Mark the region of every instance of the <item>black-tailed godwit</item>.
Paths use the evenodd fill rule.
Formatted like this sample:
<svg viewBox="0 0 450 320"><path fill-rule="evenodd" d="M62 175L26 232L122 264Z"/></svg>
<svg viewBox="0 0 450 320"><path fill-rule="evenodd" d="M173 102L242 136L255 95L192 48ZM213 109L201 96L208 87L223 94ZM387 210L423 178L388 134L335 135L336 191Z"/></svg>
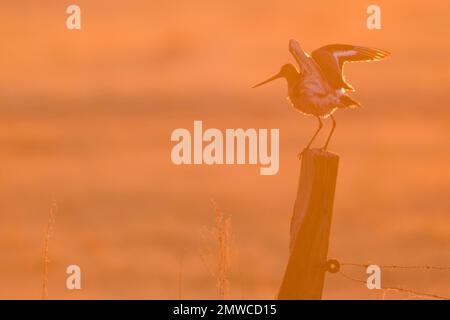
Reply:
<svg viewBox="0 0 450 320"><path fill-rule="evenodd" d="M322 118L330 117L334 123L322 150L326 150L336 126L336 122L333 116L335 109L361 106L347 94L347 91L355 91L353 87L346 81L343 75L343 67L346 62L365 61L376 61L386 58L390 53L383 50L343 44L333 44L322 47L312 52L311 56L304 52L296 40L290 40L289 46L289 50L294 57L299 67L298 71L292 64L286 64L282 66L280 71L274 76L254 86L254 88L279 78L286 78L288 86L288 97L294 107L306 115L312 115L318 118L319 124L318 128L309 142L305 149L309 149L323 125Z"/></svg>

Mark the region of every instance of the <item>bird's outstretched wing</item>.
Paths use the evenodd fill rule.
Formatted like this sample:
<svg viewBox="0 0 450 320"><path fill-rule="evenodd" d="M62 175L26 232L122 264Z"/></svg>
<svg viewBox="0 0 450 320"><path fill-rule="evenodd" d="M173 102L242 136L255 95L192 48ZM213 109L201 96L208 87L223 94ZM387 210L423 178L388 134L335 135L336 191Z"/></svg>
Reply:
<svg viewBox="0 0 450 320"><path fill-rule="evenodd" d="M320 48L312 52L311 56L320 67L334 88L338 89L342 88L353 91L355 90L350 84L346 82L342 72L345 62L374 61L382 60L390 55L390 53L384 50L343 44L332 44Z"/></svg>
<svg viewBox="0 0 450 320"><path fill-rule="evenodd" d="M308 64L307 60L311 58L306 54L302 49L299 44L295 39L291 39L289 42L289 50L292 55L296 61L299 69L298 72L302 73Z"/></svg>
<svg viewBox="0 0 450 320"><path fill-rule="evenodd" d="M299 65L301 62L301 60L299 58L302 53L303 55L303 52L300 47L297 41L293 39L292 38L289 42L289 50Z"/></svg>

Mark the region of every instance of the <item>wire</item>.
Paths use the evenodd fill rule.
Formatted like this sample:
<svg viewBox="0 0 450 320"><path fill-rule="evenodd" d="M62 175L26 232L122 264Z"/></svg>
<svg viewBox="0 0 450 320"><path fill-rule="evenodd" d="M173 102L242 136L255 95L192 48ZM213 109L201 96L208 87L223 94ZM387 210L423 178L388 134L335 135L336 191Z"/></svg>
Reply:
<svg viewBox="0 0 450 320"><path fill-rule="evenodd" d="M426 270L432 270L441 271L450 270L450 266L441 266L421 265L377 265L381 268L388 269L405 269ZM349 263L341 263L341 266L345 266L360 267L367 268L370 264Z"/></svg>
<svg viewBox="0 0 450 320"><path fill-rule="evenodd" d="M386 291L394 291L406 293L418 297L426 297L443 300L450 300L450 298L448 297L438 295L430 293L426 293L404 288L398 287L382 287L380 288ZM354 282L366 284L366 281L360 279L354 278L348 275L341 271L339 271L339 275L340 273L346 279Z"/></svg>
<svg viewBox="0 0 450 320"><path fill-rule="evenodd" d="M380 287L383 291L383 301L385 296L388 291L393 291L405 293L410 295L413 297L424 297L443 300L450 300L450 297L441 296L433 293L429 293L421 292L415 290L398 287ZM392 264L388 265L376 265L382 269L408 269L415 270L438 271L443 271L450 270L450 266L443 266L421 265L399 265ZM331 261L335 264L337 264L337 268L334 272L328 271L332 273L339 272L339 274L348 280L358 283L366 284L366 281L361 279L355 278L347 274L340 270L340 266L344 266L366 268L372 264L351 263L349 262L340 263L340 262L336 260L328 260Z"/></svg>

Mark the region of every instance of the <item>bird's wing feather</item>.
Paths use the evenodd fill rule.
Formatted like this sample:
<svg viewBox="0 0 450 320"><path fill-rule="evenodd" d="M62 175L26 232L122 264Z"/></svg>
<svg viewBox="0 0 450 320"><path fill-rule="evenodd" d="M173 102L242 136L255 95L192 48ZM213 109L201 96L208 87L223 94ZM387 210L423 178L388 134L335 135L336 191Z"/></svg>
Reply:
<svg viewBox="0 0 450 320"><path fill-rule="evenodd" d="M311 59L310 56L305 53L302 49L297 41L293 39L291 39L289 43L289 50L292 55L295 59L299 68L298 72L302 73L303 72L305 67L306 67L305 62L310 59Z"/></svg>
<svg viewBox="0 0 450 320"><path fill-rule="evenodd" d="M312 52L311 56L321 68L327 78L331 83L334 88L343 88L349 90L353 90L352 86L346 82L342 72L344 64L347 62L370 61L376 61L381 60L389 56L391 54L385 50L342 44L335 44L322 47Z"/></svg>

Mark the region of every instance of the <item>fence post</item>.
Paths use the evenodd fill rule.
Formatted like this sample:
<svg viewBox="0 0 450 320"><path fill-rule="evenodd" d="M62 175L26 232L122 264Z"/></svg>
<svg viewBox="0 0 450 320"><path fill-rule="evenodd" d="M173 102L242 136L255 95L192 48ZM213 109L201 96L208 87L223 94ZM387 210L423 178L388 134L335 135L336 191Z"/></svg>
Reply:
<svg viewBox="0 0 450 320"><path fill-rule="evenodd" d="M306 150L302 157L301 169L296 199L291 224L291 248L290 256L278 296L282 300L320 300L322 296L326 267L334 197L339 161L339 155L317 149Z"/></svg>

